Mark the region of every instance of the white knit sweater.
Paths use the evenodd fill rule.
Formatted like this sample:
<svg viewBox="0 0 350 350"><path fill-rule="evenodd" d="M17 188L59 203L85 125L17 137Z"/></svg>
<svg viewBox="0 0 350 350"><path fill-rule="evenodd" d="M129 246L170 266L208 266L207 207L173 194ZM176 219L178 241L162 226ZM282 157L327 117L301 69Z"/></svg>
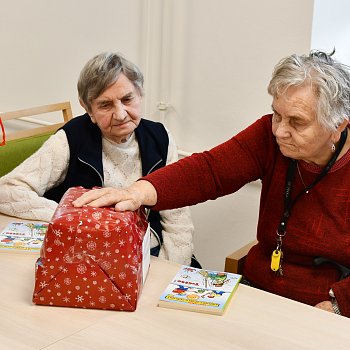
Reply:
<svg viewBox="0 0 350 350"><path fill-rule="evenodd" d="M45 192L63 182L67 172L70 156L68 142L64 131L60 130L46 141L40 149L11 172L0 179L0 212L20 218L46 221L50 220L58 204L53 201L42 197ZM142 176L139 148L134 133L125 144L117 144L103 137L102 144L102 158L104 173L104 187L118 187L127 186ZM193 248L193 226L188 207L180 209L160 211L164 243L158 255L162 258L182 264L190 264ZM178 157L176 146L169 133L169 144L167 164L176 161ZM156 237L151 237L151 248L157 245Z"/></svg>

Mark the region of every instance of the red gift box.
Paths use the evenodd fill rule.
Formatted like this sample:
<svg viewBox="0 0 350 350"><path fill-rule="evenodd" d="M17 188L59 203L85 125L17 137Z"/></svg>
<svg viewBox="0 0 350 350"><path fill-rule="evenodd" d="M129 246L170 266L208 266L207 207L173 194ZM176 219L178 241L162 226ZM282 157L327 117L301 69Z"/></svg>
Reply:
<svg viewBox="0 0 350 350"><path fill-rule="evenodd" d="M81 187L74 187L67 191L60 202L49 225L41 251L40 256L36 263L36 274L33 303L43 305L134 311L147 273L150 261L150 237L148 224L143 211L118 213L112 208L99 208L88 206L77 208L73 207L72 201L88 190Z"/></svg>

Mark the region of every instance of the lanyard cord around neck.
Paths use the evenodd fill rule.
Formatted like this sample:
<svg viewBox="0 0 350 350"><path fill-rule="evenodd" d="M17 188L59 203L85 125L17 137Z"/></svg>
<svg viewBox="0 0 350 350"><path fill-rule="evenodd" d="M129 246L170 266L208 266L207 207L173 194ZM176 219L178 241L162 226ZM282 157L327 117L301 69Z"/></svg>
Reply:
<svg viewBox="0 0 350 350"><path fill-rule="evenodd" d="M283 236L286 234L286 229L288 220L291 214L291 210L295 203L306 193L320 181L324 178L336 161L346 141L347 137L347 127L342 131L340 140L336 150L332 157L322 171L313 182L304 189L292 200L291 195L292 187L294 179L296 167L297 167L297 160L293 159L290 160L287 172L286 180L285 193L285 197L284 212L281 219L278 229L278 235Z"/></svg>

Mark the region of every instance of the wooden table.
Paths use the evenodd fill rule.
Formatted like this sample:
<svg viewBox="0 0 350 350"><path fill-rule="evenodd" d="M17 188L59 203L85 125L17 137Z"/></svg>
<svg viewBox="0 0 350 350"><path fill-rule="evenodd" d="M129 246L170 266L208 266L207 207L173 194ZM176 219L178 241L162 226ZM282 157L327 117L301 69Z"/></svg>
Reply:
<svg viewBox="0 0 350 350"><path fill-rule="evenodd" d="M37 254L0 252L0 274L1 278L0 297L0 349L45 349L50 350L65 349L104 349L192 349L289 349L293 350L308 349L333 349L338 350L350 348L350 319L330 313L281 297L242 285L239 286L226 313L222 316L218 316L157 307L157 300L178 269L178 265L156 258L152 258L148 276L135 312L125 312L38 306L31 303L34 281L34 267ZM0 216L0 229L13 218Z"/></svg>

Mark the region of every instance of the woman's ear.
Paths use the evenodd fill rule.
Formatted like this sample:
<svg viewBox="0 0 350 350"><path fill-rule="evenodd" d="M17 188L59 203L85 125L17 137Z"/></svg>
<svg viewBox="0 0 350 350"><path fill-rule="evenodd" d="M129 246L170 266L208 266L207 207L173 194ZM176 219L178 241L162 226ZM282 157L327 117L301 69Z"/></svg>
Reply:
<svg viewBox="0 0 350 350"><path fill-rule="evenodd" d="M332 140L333 144L337 143L340 139L342 131L344 131L347 126L349 125L349 121L348 120L344 120L341 124L339 124L336 130L332 133L333 135Z"/></svg>
<svg viewBox="0 0 350 350"><path fill-rule="evenodd" d="M79 102L83 109L88 113L90 117L92 122L96 124L96 120L95 119L87 107L81 99L79 99Z"/></svg>
<svg viewBox="0 0 350 350"><path fill-rule="evenodd" d="M337 127L337 131L341 133L349 124L349 120L345 120Z"/></svg>

